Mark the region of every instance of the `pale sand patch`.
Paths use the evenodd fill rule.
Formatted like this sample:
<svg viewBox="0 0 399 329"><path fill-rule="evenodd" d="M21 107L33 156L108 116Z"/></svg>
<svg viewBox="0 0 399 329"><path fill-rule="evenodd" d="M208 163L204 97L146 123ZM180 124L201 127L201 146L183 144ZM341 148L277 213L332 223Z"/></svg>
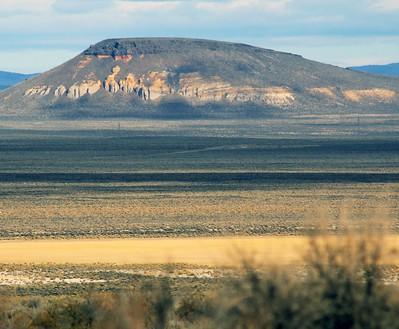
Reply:
<svg viewBox="0 0 399 329"><path fill-rule="evenodd" d="M0 241L0 263L7 264L22 264L29 263L36 264L53 263L90 264L94 263L113 264L156 264L179 263L201 265L232 265L239 264L243 257L249 256L256 261L268 264L288 264L301 262L302 256L308 246L306 237L225 237L221 238L173 238L151 239L100 239L58 240L40 240L28 241L22 240Z"/></svg>
<svg viewBox="0 0 399 329"><path fill-rule="evenodd" d="M231 237L209 238L173 238L151 239L90 239L68 240L41 240L27 241L23 240L5 241L0 241L0 263L7 264L43 264L48 263L63 264L67 263L76 264L91 264L95 263L112 264L159 264L178 263L215 266L225 266L240 265L243 258L249 258L258 264L273 265L303 264L305 255L309 247L309 238L301 236L286 236L278 237L269 236L265 237ZM390 251L399 248L399 236L392 235L384 238L384 249ZM384 263L399 264L399 253L391 253L384 259Z"/></svg>
<svg viewBox="0 0 399 329"><path fill-rule="evenodd" d="M70 284L83 284L102 283L106 283L106 280L96 280L85 278L68 278L64 279L58 278L52 278L32 275L19 271L11 272L9 273L4 271L0 273L0 286L25 286L33 284L57 284L61 283Z"/></svg>

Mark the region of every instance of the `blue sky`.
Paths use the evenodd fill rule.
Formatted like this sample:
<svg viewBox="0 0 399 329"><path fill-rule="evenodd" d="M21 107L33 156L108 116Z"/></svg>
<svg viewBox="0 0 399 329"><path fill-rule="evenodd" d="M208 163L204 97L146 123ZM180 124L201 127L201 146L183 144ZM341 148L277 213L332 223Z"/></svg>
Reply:
<svg viewBox="0 0 399 329"><path fill-rule="evenodd" d="M0 0L0 70L5 70L29 73L44 71L64 62L82 51L92 44L104 39L114 37L176 36L215 39L242 42L268 48L300 54L307 58L342 66L399 62L399 0L138 0Z"/></svg>

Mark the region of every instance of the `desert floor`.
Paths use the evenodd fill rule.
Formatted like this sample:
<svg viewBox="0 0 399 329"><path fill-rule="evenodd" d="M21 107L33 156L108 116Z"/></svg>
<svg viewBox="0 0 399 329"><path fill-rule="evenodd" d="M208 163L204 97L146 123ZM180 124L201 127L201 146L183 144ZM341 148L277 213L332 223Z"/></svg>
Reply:
<svg viewBox="0 0 399 329"><path fill-rule="evenodd" d="M104 264L127 265L162 264L181 264L223 267L240 266L243 261L250 261L254 264L265 265L303 265L312 238L300 236L282 236L278 237L268 236L265 237L224 237L202 238L166 238L144 239L88 239L66 240L42 240L30 241L22 240L0 241L0 263L7 264L44 264L48 263L61 264ZM399 235L389 235L381 238L379 243L383 244L383 252L382 262L391 265L399 265L399 255L396 250L399 245ZM340 237L334 236L324 236L314 237L320 241L329 240L334 243L339 243L349 238L345 235Z"/></svg>

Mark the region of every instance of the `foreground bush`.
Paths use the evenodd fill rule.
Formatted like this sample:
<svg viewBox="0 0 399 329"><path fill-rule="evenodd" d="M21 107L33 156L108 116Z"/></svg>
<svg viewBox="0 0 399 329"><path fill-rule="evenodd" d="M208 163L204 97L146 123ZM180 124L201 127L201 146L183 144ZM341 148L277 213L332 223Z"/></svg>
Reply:
<svg viewBox="0 0 399 329"><path fill-rule="evenodd" d="M293 275L283 271L258 272L253 266L246 266L243 274L220 284L218 291L207 291L204 296L189 294L177 298L167 279L160 279L157 284L143 286L141 290L117 295L107 294L98 294L82 298L73 298L18 300L2 300L0 308L0 328L30 328L34 329L81 328L115 329L146 328L160 329L165 328L233 328L241 329L272 328L309 329L313 328L336 329L352 328L356 329L399 328L399 300L396 295L396 287L385 285L381 273L382 243L370 238L343 237L335 239L313 239L307 260L308 266L303 276Z"/></svg>

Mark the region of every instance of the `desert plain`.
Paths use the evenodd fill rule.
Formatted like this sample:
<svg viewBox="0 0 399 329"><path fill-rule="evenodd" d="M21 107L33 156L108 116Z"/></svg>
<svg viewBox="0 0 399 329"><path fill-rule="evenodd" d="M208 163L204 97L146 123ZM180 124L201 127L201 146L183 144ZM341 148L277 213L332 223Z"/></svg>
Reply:
<svg viewBox="0 0 399 329"><path fill-rule="evenodd" d="M308 236L320 231L327 235L338 236L345 230L361 231L371 223L385 230L388 249L395 250L397 243L399 195L399 142L395 116L342 117L338 116L308 117L247 121L142 121L121 120L46 122L31 123L5 121L0 124L0 285L5 292L23 294L72 293L88 287L103 290L119 289L140 278L168 275L178 280L197 280L209 283L241 263L246 256L263 265L301 266L308 246ZM393 266L392 278L394 282L399 258L391 256L386 264Z"/></svg>

